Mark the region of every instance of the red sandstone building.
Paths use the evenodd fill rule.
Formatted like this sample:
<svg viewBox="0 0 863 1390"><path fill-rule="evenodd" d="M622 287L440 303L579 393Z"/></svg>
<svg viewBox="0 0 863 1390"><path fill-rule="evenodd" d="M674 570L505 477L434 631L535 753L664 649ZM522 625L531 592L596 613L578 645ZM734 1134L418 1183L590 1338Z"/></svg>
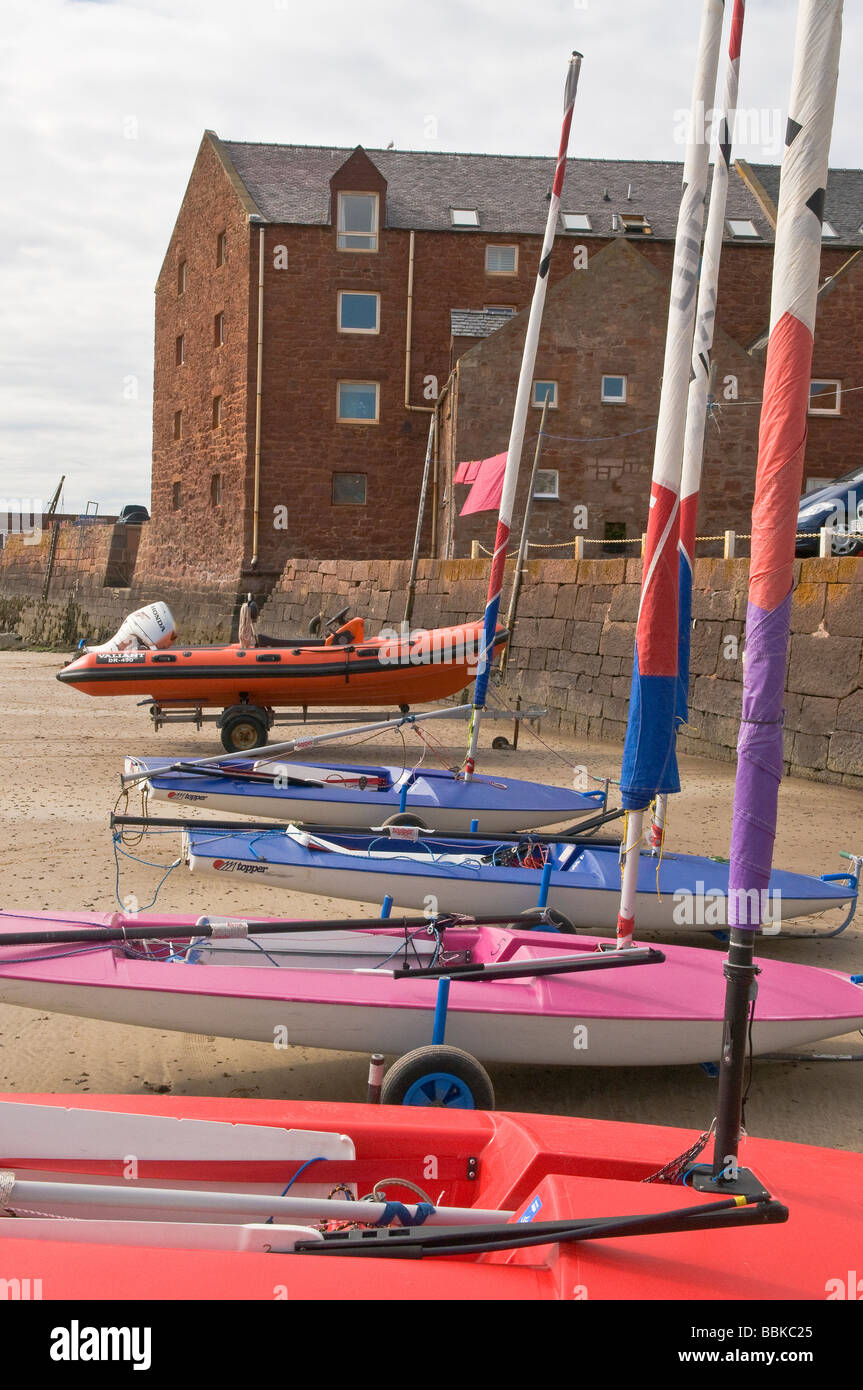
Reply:
<svg viewBox="0 0 863 1390"><path fill-rule="evenodd" d="M226 143L208 131L202 143L157 284L152 512L148 567L189 586L237 583L266 591L290 558L316 556L368 558L406 555L412 542L430 415L438 412L433 491L427 512L425 552L463 554L490 529L485 518L457 519L466 490L451 483L455 463L505 449L526 309L536 273L553 159ZM589 540L640 535L645 515L681 168L669 162L570 161L536 373L536 420L544 393L554 391L531 538L546 544L572 539L574 507L587 506ZM777 170L738 164L729 195L715 354L721 411L709 434L701 530L748 529L765 332L768 321ZM863 386L862 173L835 170L828 190L815 366L818 376L806 469L813 478L837 476L859 460L863 418L853 387Z"/></svg>

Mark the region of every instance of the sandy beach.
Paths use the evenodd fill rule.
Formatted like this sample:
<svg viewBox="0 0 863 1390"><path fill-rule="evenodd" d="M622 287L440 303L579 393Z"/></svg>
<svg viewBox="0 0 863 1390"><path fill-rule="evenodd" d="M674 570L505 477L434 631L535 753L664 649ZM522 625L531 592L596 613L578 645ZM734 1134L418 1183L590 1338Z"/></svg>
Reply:
<svg viewBox="0 0 863 1390"><path fill-rule="evenodd" d="M204 755L220 751L213 725L200 734L192 726L153 732L148 714L131 699L91 699L63 687L53 678L63 661L57 653L0 653L2 775L0 785L2 907L9 909L114 910L117 868L108 825L125 754ZM83 1020L0 1005L0 1089L10 1091L144 1092L363 1101L368 1057L304 1049L276 1053L271 1046ZM536 1068L491 1066L498 1107L705 1128L715 1112L715 1083L698 1067L655 1069ZM863 1151L862 1067L840 1062L759 1063L755 1066L745 1120L754 1134ZM776 865L816 873L841 871L838 850L862 850L863 793L789 778L781 790ZM670 807L669 843L683 851L723 855L728 853L734 766L684 757L680 766L685 790ZM157 904L164 911L332 917L362 914L354 904L193 879L182 865L168 875ZM524 731L517 752L492 752L490 738L502 728L489 725L483 735L483 768L491 772L569 784L574 764L587 764L596 777L617 777L621 749L608 745L590 746L542 732L542 743ZM863 918L835 940L765 939L759 953L851 972L863 970ZM154 894L162 871L123 859L119 881L120 895L135 893L143 910ZM389 733L363 745L363 758L401 763L403 740ZM465 726L447 721L434 730L459 761ZM167 866L179 845L174 835L140 853ZM857 1035L825 1044L825 1051L863 1053L863 1040ZM704 936L678 940L713 950L721 970L721 945ZM331 745L327 756L361 755L347 742ZM406 754L414 762L419 744L412 735Z"/></svg>

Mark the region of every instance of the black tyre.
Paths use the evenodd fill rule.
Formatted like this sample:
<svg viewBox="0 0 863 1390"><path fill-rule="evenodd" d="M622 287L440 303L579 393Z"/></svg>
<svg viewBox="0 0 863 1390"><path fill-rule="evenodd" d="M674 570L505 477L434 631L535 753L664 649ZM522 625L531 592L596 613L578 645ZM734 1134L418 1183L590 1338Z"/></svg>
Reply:
<svg viewBox="0 0 863 1390"><path fill-rule="evenodd" d="M383 827L396 826L404 826L415 827L425 831L430 829L427 823L419 816L411 812L400 812L394 814L383 821Z"/></svg>
<svg viewBox="0 0 863 1390"><path fill-rule="evenodd" d="M430 1045L415 1049L399 1058L386 1072L381 1091L381 1103L395 1105L429 1106L439 1108L480 1109L495 1109L495 1098L491 1080L484 1068L472 1055L460 1049L444 1045Z"/></svg>
<svg viewBox="0 0 863 1390"><path fill-rule="evenodd" d="M492 748L499 751L510 749L512 745L509 739L506 736L500 735L492 739Z"/></svg>
<svg viewBox="0 0 863 1390"><path fill-rule="evenodd" d="M221 724L221 739L224 749L228 752L240 752L266 746L268 739L268 727L266 717L262 712L251 710L249 712L233 713L224 718Z"/></svg>

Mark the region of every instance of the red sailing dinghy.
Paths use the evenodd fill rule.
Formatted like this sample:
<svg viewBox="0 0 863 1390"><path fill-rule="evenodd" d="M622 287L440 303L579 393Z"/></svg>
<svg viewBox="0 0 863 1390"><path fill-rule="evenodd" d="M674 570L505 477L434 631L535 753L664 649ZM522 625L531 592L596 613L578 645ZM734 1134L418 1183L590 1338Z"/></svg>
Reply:
<svg viewBox="0 0 863 1390"><path fill-rule="evenodd" d="M0 1098L0 1275L24 1297L57 1300L311 1299L320 1300L824 1299L856 1296L842 1289L847 1271L858 1268L863 1228L863 1155L754 1139L746 1141L744 1158L775 1199L755 1200L647 1181L693 1142L691 1133L659 1127L479 1111L214 1098L15 1094ZM129 1154L137 1158L136 1178L129 1178Z"/></svg>

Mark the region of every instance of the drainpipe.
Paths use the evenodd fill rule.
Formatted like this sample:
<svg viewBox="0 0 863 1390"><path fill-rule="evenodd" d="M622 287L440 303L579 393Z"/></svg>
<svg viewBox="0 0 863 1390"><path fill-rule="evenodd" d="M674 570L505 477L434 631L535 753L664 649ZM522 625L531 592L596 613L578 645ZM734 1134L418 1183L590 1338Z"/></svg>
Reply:
<svg viewBox="0 0 863 1390"><path fill-rule="evenodd" d="M458 428L460 372L460 359L458 359L454 371L454 377L449 378L452 384L450 410L450 451L448 479L447 535L445 559L453 558L455 523L456 519L454 485Z"/></svg>
<svg viewBox="0 0 863 1390"><path fill-rule="evenodd" d="M258 302L257 307L257 348L254 480L253 524L251 568L257 568L258 561L260 498L261 433L263 346L264 268L265 236L265 227L262 223L259 228ZM250 218L250 223L257 223L261 220L253 214Z"/></svg>
<svg viewBox="0 0 863 1390"><path fill-rule="evenodd" d="M409 236L409 254L406 325L405 372L404 397L404 408L409 411L416 411L428 413L434 413L435 406L429 406L412 405L409 398L410 392L410 383L412 343L413 285L414 279L415 231L411 230Z"/></svg>
<svg viewBox="0 0 863 1390"><path fill-rule="evenodd" d="M442 412L441 408L450 388L451 375L439 394L434 406L435 420L434 447L432 481L431 557L437 558L437 540L438 524L437 517L439 498L440 457L440 435L442 419Z"/></svg>

